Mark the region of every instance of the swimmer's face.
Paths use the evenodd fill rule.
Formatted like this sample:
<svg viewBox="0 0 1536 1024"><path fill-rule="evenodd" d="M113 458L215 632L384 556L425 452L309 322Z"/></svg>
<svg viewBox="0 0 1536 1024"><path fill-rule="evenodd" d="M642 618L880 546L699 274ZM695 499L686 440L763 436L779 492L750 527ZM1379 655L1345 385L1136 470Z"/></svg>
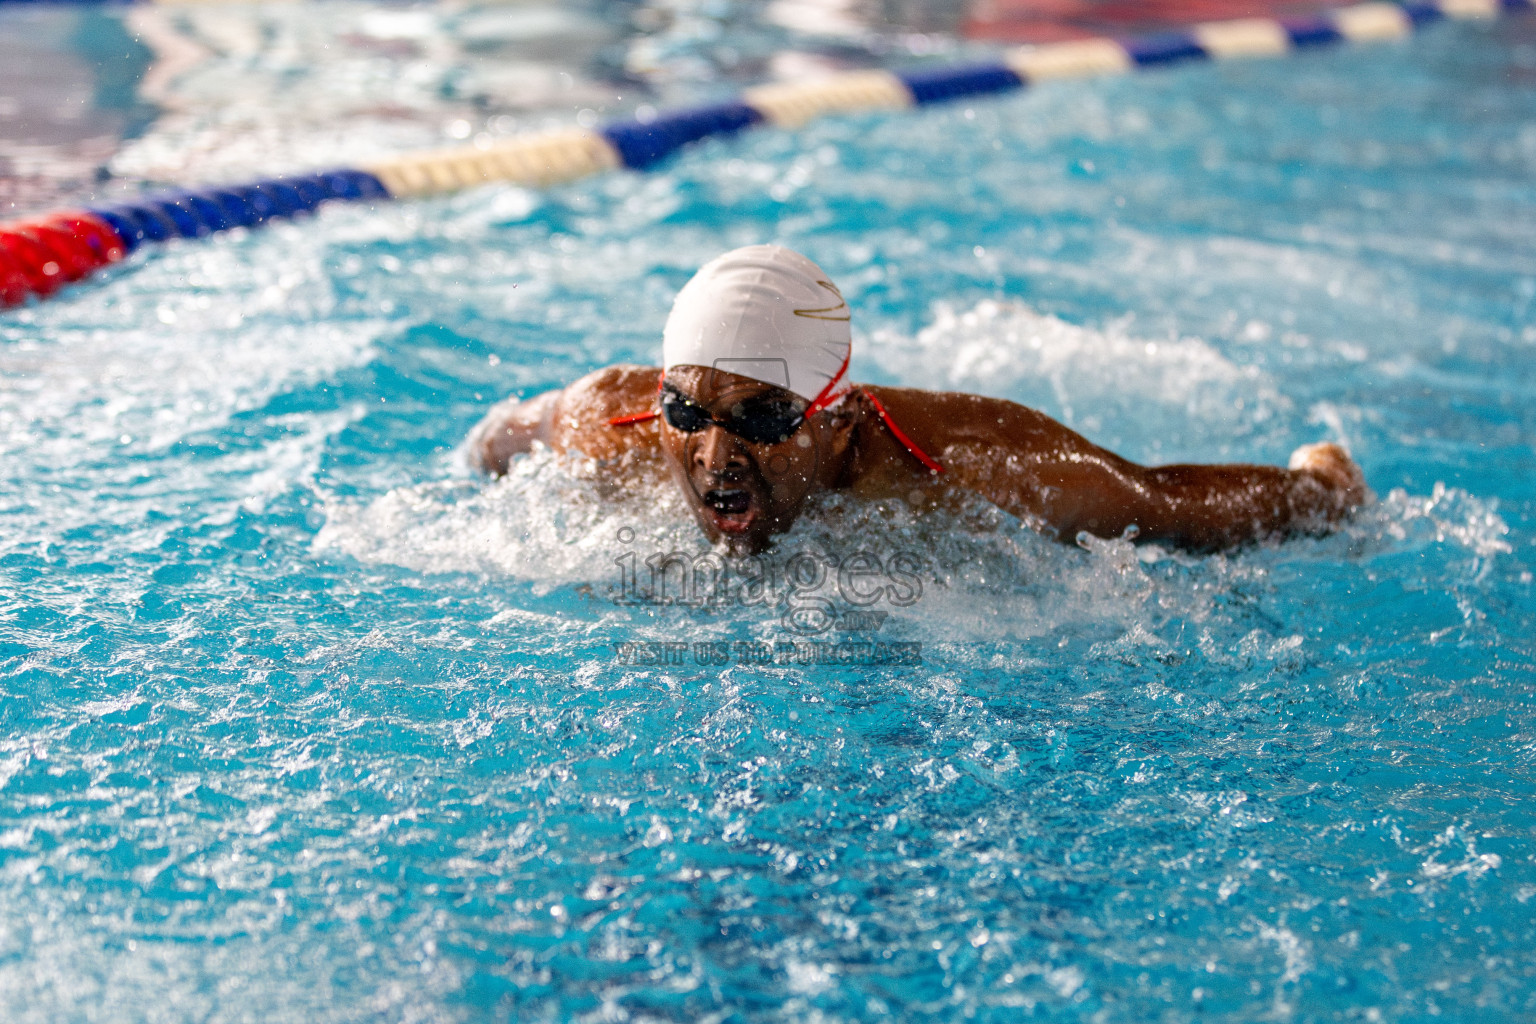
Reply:
<svg viewBox="0 0 1536 1024"><path fill-rule="evenodd" d="M738 554L754 554L766 549L772 535L788 530L799 515L809 494L820 484L824 458L836 426L826 412L810 417L783 439L761 429L800 414L808 403L781 388L728 372L695 366L673 367L666 376L660 432L663 451L693 513L708 538Z"/></svg>

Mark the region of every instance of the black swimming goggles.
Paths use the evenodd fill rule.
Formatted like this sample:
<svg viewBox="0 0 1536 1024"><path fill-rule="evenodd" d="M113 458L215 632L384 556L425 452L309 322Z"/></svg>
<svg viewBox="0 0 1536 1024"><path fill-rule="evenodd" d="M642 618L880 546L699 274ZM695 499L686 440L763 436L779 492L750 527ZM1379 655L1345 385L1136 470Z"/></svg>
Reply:
<svg viewBox="0 0 1536 1024"><path fill-rule="evenodd" d="M743 400L732 405L724 418L715 418L707 409L668 385L663 385L661 400L661 413L668 425L684 433L698 432L710 425L716 426L752 444L775 444L785 442L806 421L807 409L801 401L765 395Z"/></svg>

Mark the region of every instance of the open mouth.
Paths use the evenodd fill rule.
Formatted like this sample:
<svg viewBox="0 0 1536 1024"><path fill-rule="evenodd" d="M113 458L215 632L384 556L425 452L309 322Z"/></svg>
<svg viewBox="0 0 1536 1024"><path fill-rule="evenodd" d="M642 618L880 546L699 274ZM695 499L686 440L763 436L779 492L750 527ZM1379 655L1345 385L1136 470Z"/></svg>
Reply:
<svg viewBox="0 0 1536 1024"><path fill-rule="evenodd" d="M743 533L749 529L756 518L751 492L743 489L713 489L703 495L704 504L715 526L724 533Z"/></svg>

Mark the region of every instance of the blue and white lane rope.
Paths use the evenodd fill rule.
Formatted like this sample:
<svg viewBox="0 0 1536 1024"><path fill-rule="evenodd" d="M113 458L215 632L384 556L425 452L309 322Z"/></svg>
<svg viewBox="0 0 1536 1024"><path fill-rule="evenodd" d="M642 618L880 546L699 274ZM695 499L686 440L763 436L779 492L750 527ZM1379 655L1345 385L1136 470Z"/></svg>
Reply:
<svg viewBox="0 0 1536 1024"><path fill-rule="evenodd" d="M1186 29L1124 39L1099 38L1012 49L995 62L902 71L864 70L803 82L777 83L750 88L735 101L661 113L653 118L513 138L499 144L403 155L360 167L267 179L244 185L175 189L128 202L61 211L0 226L0 308L45 295L122 257L146 242L195 237L307 213L328 200L371 202L440 194L493 182L543 187L614 169L647 170L694 141L730 135L761 124L792 130L819 116L856 111L909 108L1010 91L1054 79L1118 74L1185 61L1273 56L1312 46L1400 39L1440 19L1484 19L1536 9L1536 0L1409 0L1405 2L1369 2L1299 19L1255 18L1206 23Z"/></svg>

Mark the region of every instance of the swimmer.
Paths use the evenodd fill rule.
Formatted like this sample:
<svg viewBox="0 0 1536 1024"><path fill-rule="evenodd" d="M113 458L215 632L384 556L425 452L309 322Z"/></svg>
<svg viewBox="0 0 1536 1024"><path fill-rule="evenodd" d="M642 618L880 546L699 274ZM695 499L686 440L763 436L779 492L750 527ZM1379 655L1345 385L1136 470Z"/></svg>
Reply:
<svg viewBox="0 0 1536 1024"><path fill-rule="evenodd" d="M756 554L793 525L812 494L839 490L866 499L900 499L918 510L954 505L968 495L977 495L1060 540L1073 543L1083 531L1098 537L1128 537L1210 552L1292 534L1321 532L1352 513L1368 496L1360 469L1340 446L1326 442L1297 448L1287 469L1245 464L1142 467L1107 451L1037 411L1010 401L961 393L851 384L846 380L851 349L850 310L828 276L808 258L779 246L759 245L731 251L707 264L681 289L664 329L661 368L623 365L597 370L563 389L496 405L470 437L470 459L486 474L503 475L513 457L538 444L596 459L618 480L627 472L671 475L709 541L734 554Z"/></svg>

